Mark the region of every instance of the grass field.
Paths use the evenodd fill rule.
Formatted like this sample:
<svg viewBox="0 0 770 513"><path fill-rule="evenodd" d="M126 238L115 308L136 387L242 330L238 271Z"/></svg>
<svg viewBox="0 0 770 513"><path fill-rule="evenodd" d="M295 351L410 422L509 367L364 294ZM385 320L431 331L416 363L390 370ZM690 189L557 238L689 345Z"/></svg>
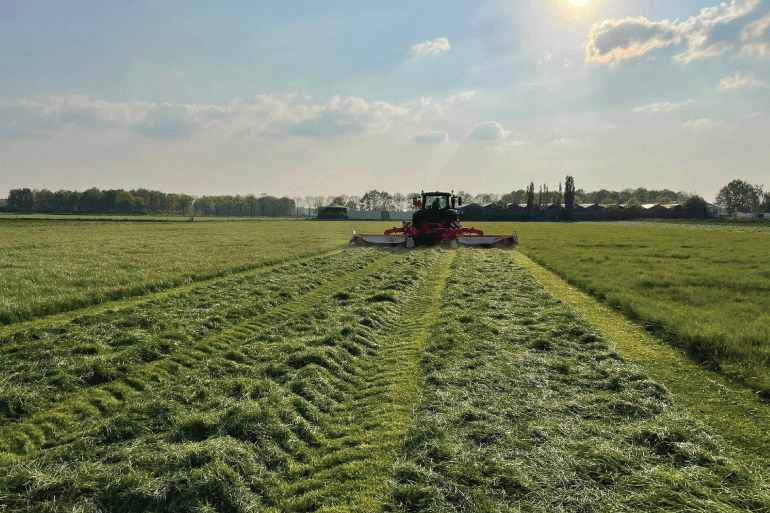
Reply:
<svg viewBox="0 0 770 513"><path fill-rule="evenodd" d="M20 265L3 267L0 277L45 273L46 263L71 268L83 281L45 280L61 299L92 289L98 293L81 303L98 306L43 318L42 311L67 312L78 305L39 297L19 317L33 320L5 325L0 332L0 502L6 511L330 511L770 511L770 478L734 436L729 443L719 433L730 429L730 418L717 430L710 428L637 365L622 358L580 314L549 293L506 250L414 250L340 249L353 229L377 233L393 223L232 222L228 223L10 223L0 225L17 236L15 245L2 239ZM591 238L602 232L603 254L577 244L561 257L588 261L606 253L608 262L629 260L630 240L671 249L675 242L699 249L709 238L701 232L725 234L736 245L732 230L665 226L567 225ZM516 225L525 253L552 255L546 247L567 237L558 225ZM94 272L101 257L119 267L123 250L130 265L120 272L134 289L125 300L111 303L109 273ZM670 270L690 258L661 258L636 247L637 265ZM743 232L745 247L729 256L751 273L751 247L764 233ZM617 262L599 283L632 276ZM511 234L512 225L476 225L489 233ZM185 268L176 265L179 253L190 256ZM149 258L143 269L131 248Z"/></svg>
<svg viewBox="0 0 770 513"><path fill-rule="evenodd" d="M406 252L355 249L232 279L225 278L187 292L66 323L21 331L3 340L2 382L18 389L6 395L0 439L0 501L10 511L550 511L561 509L602 511L761 510L770 508L767 485L732 455L729 447L671 402L666 390L619 357L584 320L548 293L503 250L422 250Z"/></svg>
<svg viewBox="0 0 770 513"><path fill-rule="evenodd" d="M728 225L707 223L543 224L522 225L522 252L566 279L642 323L652 333L687 351L698 360L744 382L770 399L770 310L767 305L770 294L770 263L767 252L770 241L770 227L744 223Z"/></svg>
<svg viewBox="0 0 770 513"><path fill-rule="evenodd" d="M303 221L252 221L176 223L120 222L25 221L3 220L0 224L0 325L159 290L284 260L301 255L315 254L347 242L351 227L338 224L324 224L321 231L318 223Z"/></svg>

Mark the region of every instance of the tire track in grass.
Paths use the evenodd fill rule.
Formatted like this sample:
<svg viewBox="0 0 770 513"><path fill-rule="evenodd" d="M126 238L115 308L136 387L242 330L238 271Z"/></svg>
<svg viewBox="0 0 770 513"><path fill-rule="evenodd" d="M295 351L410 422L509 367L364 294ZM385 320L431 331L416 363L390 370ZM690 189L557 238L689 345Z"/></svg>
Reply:
<svg viewBox="0 0 770 513"><path fill-rule="evenodd" d="M163 299L202 287L206 287L216 283L263 274L285 266L329 257L339 254L344 250L335 250L296 259L291 259L269 265L194 282L169 289L119 300L105 302L83 308L50 315L27 321L17 322L0 327L0 337L5 337L18 332L43 326L49 326L67 323L79 317L95 315L111 310L118 310L127 308L151 301Z"/></svg>
<svg viewBox="0 0 770 513"><path fill-rule="evenodd" d="M327 458L337 458L347 439L359 439L354 451L366 458L344 458L331 468L314 469L312 482L304 481L300 484L301 490L288 504L291 511L366 512L380 509L384 502L388 477L392 474L392 469L401 440L410 422L411 414L417 398L419 382L419 370L418 355L437 320L442 298L456 253L452 251L443 253L415 292L413 299L402 306L404 313L396 322L390 335L380 343L381 354L363 374L368 385L349 398L336 410L331 423L338 426L340 443L329 444ZM368 410L365 415L360 414L362 409ZM323 458L319 463L322 468L325 462Z"/></svg>
<svg viewBox="0 0 770 513"><path fill-rule="evenodd" d="M0 467L10 464L20 455L33 453L42 445L48 445L71 432L76 432L80 423L91 417L100 415L106 411L114 412L142 394L147 382L163 382L174 378L182 368L189 368L199 364L213 353L233 350L246 343L258 331L270 325L299 314L323 302L335 292L349 288L363 277L374 274L404 257L400 254L388 254L358 270L330 281L293 300L239 323L225 331L203 340L169 357L140 365L132 366L124 377L115 382L86 389L48 410L17 422L8 423L0 428Z"/></svg>
<svg viewBox="0 0 770 513"><path fill-rule="evenodd" d="M423 346L421 391L396 464L386 511L487 512L518 511L631 511L768 511L770 500L766 486L726 456L725 444L712 435L689 412L670 401L667 392L630 361L622 359L578 312L544 289L529 272L501 251L460 250L439 311L441 317Z"/></svg>
<svg viewBox="0 0 770 513"><path fill-rule="evenodd" d="M696 413L700 419L742 453L743 459L750 462L758 469L770 469L770 408L751 391L730 381L721 374L709 371L696 364L682 351L675 349L651 336L621 314L568 284L562 279L517 251L511 255L515 262L527 270L552 294L577 310L600 331L606 340L615 345L621 355L631 359L641 366L649 376L667 387L680 403Z"/></svg>
<svg viewBox="0 0 770 513"><path fill-rule="evenodd" d="M332 280L356 270L383 256L384 252L372 249L333 255L308 261L302 261L245 277L218 281L213 284L116 310L111 309L101 314L84 315L62 325L46 325L0 337L0 425L40 412L86 388L103 383L119 381L129 367L168 357L201 340L209 338L248 318L252 318Z"/></svg>

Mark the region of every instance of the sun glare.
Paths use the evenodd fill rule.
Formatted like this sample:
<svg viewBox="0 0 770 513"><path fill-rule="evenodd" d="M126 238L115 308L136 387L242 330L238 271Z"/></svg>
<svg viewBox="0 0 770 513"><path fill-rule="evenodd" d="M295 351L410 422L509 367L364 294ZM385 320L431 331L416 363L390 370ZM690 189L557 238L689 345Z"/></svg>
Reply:
<svg viewBox="0 0 770 513"><path fill-rule="evenodd" d="M573 6L578 7L582 7L588 4L590 0L568 0L569 3Z"/></svg>

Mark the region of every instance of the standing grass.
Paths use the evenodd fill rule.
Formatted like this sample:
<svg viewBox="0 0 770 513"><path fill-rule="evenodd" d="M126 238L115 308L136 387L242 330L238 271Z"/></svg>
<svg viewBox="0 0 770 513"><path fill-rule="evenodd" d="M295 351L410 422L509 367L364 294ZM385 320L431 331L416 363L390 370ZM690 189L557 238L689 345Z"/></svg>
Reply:
<svg viewBox="0 0 770 513"><path fill-rule="evenodd" d="M556 273L570 283L600 299L642 324L646 329L676 347L684 349L695 359L710 368L719 370L731 378L740 380L766 398L770 398L770 311L767 307L767 299L770 295L770 268L766 249L770 243L770 228L750 225L635 223L585 223L563 224L533 223L518 226L522 242L520 251Z"/></svg>
<svg viewBox="0 0 770 513"><path fill-rule="evenodd" d="M3 220L0 224L0 324L11 323L174 287L179 285L325 251L342 245L349 239L349 227L343 223L320 223L308 221L259 221L172 223L73 221L23 221Z"/></svg>

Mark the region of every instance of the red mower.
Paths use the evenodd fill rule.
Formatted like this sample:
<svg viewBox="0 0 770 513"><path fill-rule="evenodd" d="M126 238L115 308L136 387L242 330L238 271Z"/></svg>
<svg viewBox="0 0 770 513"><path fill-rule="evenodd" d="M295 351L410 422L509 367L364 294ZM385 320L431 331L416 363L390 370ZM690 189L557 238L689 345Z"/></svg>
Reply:
<svg viewBox="0 0 770 513"><path fill-rule="evenodd" d="M412 221L404 221L401 228L395 227L385 231L383 235L362 235L353 231L349 243L356 246L379 246L406 247L443 245L452 248L463 246L512 248L518 245L518 235L514 232L513 236L485 235L482 230L461 227L456 207L461 205L461 199L452 193L423 191L420 198L415 198L414 203L420 209L413 213Z"/></svg>

